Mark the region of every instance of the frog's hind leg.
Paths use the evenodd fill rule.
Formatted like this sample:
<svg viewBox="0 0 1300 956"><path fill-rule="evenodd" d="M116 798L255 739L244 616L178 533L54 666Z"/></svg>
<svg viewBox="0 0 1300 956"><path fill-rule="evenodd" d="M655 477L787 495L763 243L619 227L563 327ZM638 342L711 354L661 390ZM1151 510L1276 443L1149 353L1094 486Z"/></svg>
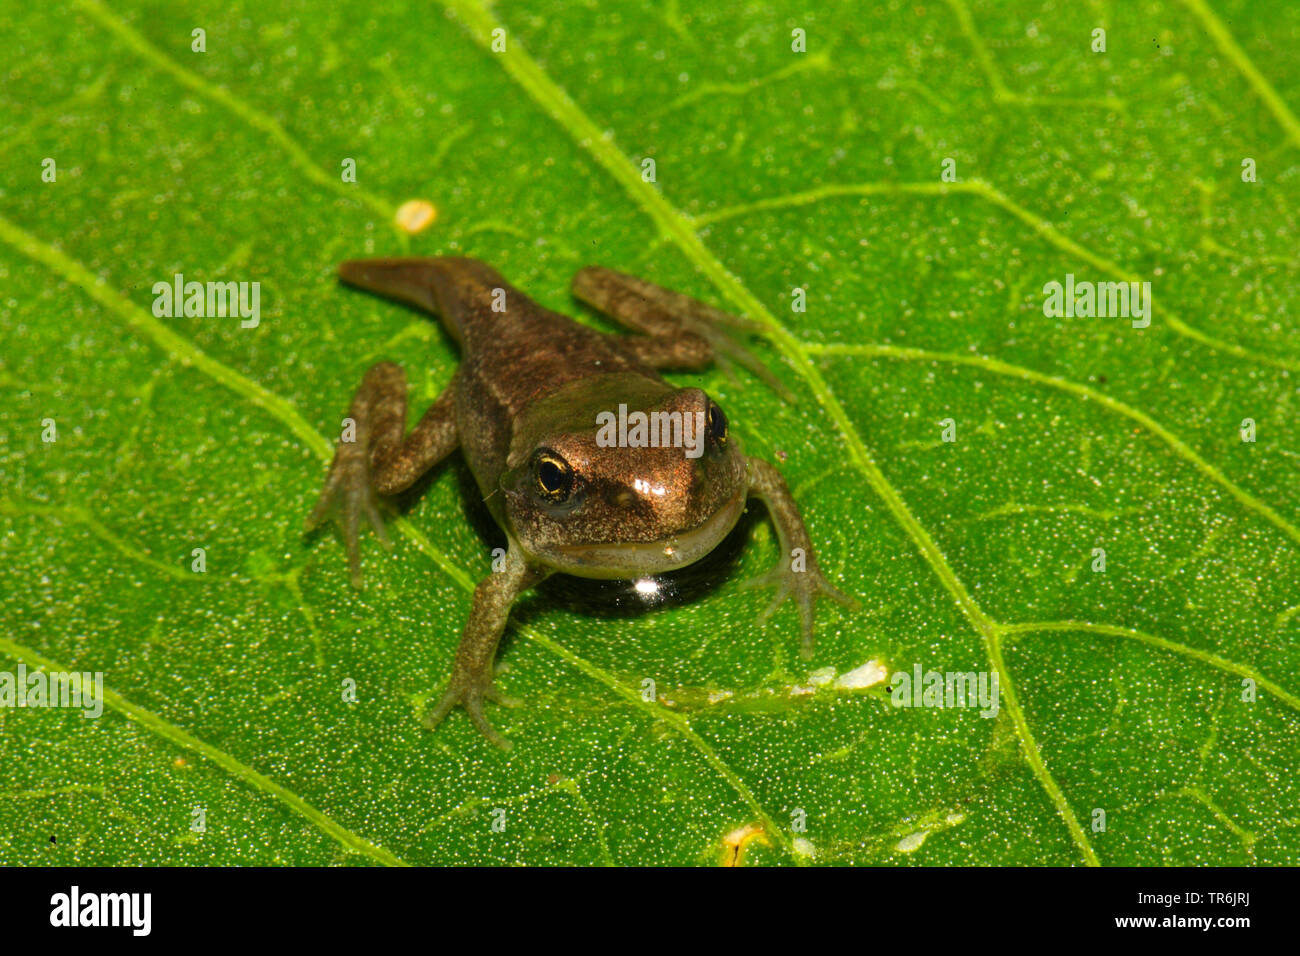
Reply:
<svg viewBox="0 0 1300 956"><path fill-rule="evenodd" d="M729 314L684 294L670 290L640 278L601 267L585 267L574 275L572 289L575 296L626 327L645 334L645 338L631 337L623 340L624 346L642 361L654 368L700 370L715 362L730 376L733 361L750 370L787 401L794 401L794 395L755 355L728 335L727 329L753 334L763 330L758 323Z"/></svg>
<svg viewBox="0 0 1300 956"><path fill-rule="evenodd" d="M348 552L352 586L362 587L359 541L361 517L365 516L386 548L389 544L379 509L379 496L395 494L407 488L458 446L454 409L454 385L446 388L406 438L407 378L399 365L385 361L369 368L354 398L323 489L306 523L308 532L336 513Z"/></svg>

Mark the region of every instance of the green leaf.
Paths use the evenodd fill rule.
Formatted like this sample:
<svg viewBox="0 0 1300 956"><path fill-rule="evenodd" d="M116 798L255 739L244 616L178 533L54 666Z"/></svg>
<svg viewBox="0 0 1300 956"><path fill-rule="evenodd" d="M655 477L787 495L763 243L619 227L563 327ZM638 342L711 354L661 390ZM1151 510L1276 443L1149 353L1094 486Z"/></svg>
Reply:
<svg viewBox="0 0 1300 956"><path fill-rule="evenodd" d="M0 670L102 671L104 713L0 707L0 864L462 863L1299 864L1300 354L1295 333L1300 9L1281 3L828 5L678 4L405 4L77 3L61 16L15 7L0 105L0 385ZM589 582L559 582L518 606L499 658L499 686L526 706L492 713L514 750L490 747L458 712L429 734L418 716L446 678L471 591L498 544L458 459L403 501L391 556L366 538L367 590L353 592L338 538L301 532L353 388L374 360L404 363L417 416L454 374L457 351L427 318L336 285L339 260L393 254L479 256L546 305L601 325L566 294L571 273L589 262L633 272L762 322L761 357L800 397L786 405L748 373L675 376L717 394L748 452L779 462L802 506L828 578L862 602L858 613L823 604L816 657L802 660L794 608L756 624L768 596L739 587L779 558L761 508L665 607L635 613ZM1152 322L1044 315L1044 285L1064 279L1151 282ZM154 283L188 279L261 283L261 321L153 315ZM894 707L888 674L997 674L1000 709ZM409 199L437 206L434 226L410 236L392 218Z"/></svg>

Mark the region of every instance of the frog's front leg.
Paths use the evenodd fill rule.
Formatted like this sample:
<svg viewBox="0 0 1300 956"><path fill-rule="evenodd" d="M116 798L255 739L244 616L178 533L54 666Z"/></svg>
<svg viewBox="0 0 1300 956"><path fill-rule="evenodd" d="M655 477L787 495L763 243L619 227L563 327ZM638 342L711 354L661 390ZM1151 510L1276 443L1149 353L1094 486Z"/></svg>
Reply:
<svg viewBox="0 0 1300 956"><path fill-rule="evenodd" d="M790 595L794 597L800 614L803 638L801 650L805 657L810 656L814 645L813 632L815 598L825 596L849 607L856 608L856 602L829 584L821 573L812 544L802 517L784 479L776 468L764 460L749 456L747 463L750 481L749 494L763 500L776 527L781 553L780 562L768 572L746 583L761 586L776 586L777 592L772 602L760 617L760 622L766 620Z"/></svg>
<svg viewBox="0 0 1300 956"><path fill-rule="evenodd" d="M586 267L577 272L572 281L572 289L575 296L627 327L645 334L646 338L626 337L620 340L623 347L652 368L700 370L715 362L730 375L730 361L742 364L788 401L794 401L794 395L754 354L734 340L725 330L731 329L753 334L763 330L760 324L727 313L684 294L670 290L640 278L601 267Z"/></svg>
<svg viewBox="0 0 1300 956"><path fill-rule="evenodd" d="M353 587L362 587L359 541L360 519L366 517L386 548L389 544L379 509L379 496L400 493L455 449L458 443L454 411L454 384L445 389L406 438L407 386L404 371L394 363L383 362L370 367L354 397L349 411L352 427L340 438L323 491L305 525L310 532L332 513L337 513L348 554Z"/></svg>
<svg viewBox="0 0 1300 956"><path fill-rule="evenodd" d="M450 682L441 700L425 717L425 726L433 730L455 706L463 706L476 728L491 742L506 749L511 744L493 728L484 715L483 702L485 698L508 705L514 702L497 693L493 681L493 666L497 648L513 604L520 595L548 576L549 570L528 564L518 545L512 540L507 551L503 569L490 574L478 584L474 593L471 612L460 639Z"/></svg>

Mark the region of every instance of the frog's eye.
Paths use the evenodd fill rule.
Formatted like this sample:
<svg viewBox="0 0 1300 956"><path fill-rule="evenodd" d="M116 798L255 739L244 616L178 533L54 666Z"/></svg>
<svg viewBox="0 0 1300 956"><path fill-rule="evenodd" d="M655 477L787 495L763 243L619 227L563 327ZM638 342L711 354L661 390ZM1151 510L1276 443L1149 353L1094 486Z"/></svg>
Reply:
<svg viewBox="0 0 1300 956"><path fill-rule="evenodd" d="M718 445L725 443L728 435L728 421L726 415L716 403L710 401L708 412L708 426L709 434Z"/></svg>
<svg viewBox="0 0 1300 956"><path fill-rule="evenodd" d="M534 462L534 472L539 495L549 502L558 503L565 501L571 493L574 485L574 474L570 465L556 453L543 449L536 454Z"/></svg>

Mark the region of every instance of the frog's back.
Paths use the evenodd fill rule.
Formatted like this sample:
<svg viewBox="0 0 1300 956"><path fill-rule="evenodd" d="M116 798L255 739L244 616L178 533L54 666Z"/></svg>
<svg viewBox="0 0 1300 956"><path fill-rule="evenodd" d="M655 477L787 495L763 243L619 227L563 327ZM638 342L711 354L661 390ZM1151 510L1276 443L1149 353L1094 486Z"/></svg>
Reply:
<svg viewBox="0 0 1300 956"><path fill-rule="evenodd" d="M574 381L596 375L630 371L660 381L659 374L620 348L619 338L582 325L565 316L544 308L499 278L496 285L482 288L482 294L462 301L459 321L462 347L460 373L462 387L472 386L499 407L502 416L513 418L538 401ZM493 296L504 300L499 312L492 310Z"/></svg>
<svg viewBox="0 0 1300 956"><path fill-rule="evenodd" d="M436 313L463 351L457 379L459 389L479 402L481 413L511 419L544 396L578 379L610 372L632 372L660 382L659 374L620 348L618 336L609 336L542 307L505 280L494 268L475 259L452 257L414 259L375 259L343 263L339 275L349 283Z"/></svg>
<svg viewBox="0 0 1300 956"><path fill-rule="evenodd" d="M339 273L345 281L433 312L461 346L461 362L455 377L456 415L461 448L485 498L491 499L512 447L515 425L525 413L549 396L583 379L621 373L647 380L646 385L668 387L656 371L638 360L620 345L620 337L602 333L545 308L511 285L492 267L473 259L445 257L428 259L362 260L343 264Z"/></svg>

